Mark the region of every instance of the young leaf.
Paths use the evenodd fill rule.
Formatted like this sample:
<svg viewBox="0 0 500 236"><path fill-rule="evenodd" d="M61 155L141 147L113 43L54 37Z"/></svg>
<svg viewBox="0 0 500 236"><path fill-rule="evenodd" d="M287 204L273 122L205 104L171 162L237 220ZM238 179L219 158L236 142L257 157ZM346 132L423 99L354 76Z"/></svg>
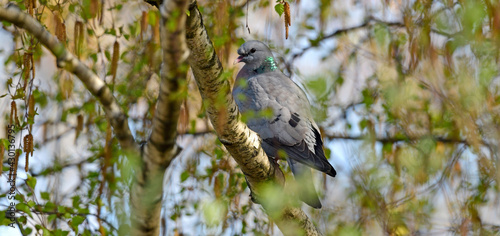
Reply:
<svg viewBox="0 0 500 236"><path fill-rule="evenodd" d="M37 180L35 179L37 178L28 175L28 177L26 181L27 185L34 190L36 185Z"/></svg>
<svg viewBox="0 0 500 236"><path fill-rule="evenodd" d="M284 4L279 3L281 4L276 4L275 7L275 11L279 14L280 18L282 14L283 14L285 10Z"/></svg>

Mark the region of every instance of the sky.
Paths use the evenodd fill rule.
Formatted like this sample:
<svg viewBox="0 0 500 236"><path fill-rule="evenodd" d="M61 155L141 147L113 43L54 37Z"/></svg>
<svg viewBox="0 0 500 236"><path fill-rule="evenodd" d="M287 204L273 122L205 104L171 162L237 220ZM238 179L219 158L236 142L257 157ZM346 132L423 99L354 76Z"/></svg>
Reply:
<svg viewBox="0 0 500 236"><path fill-rule="evenodd" d="M236 33L247 40L254 39L262 39L269 44L279 48L288 48L293 52L299 52L310 44L305 38L295 39L294 35L297 31L297 22L308 21L313 25L319 25L315 19L306 19L306 12L316 11L317 1L303 0L298 8L292 8L293 21L290 30L290 38L285 41L283 21L270 6L266 9L249 10L248 18L251 34L250 35L245 27L245 18L241 18L241 26ZM323 200L324 208L334 208L337 201L346 197L341 191L334 191L334 189L345 188L345 183L349 183L348 174L351 168L350 159L353 154L353 143L338 141L326 143L334 151L332 160L332 164L340 174L336 177L335 181L329 181L330 186L325 194L330 197ZM304 78L315 76L331 69L333 65L338 65L344 58L332 57L324 62L320 59L325 56L326 48L333 48L336 43L336 39L323 41L320 48L307 51L304 55L294 62L294 67L301 72L293 75L292 79L303 88ZM332 19L326 26L326 32L333 32L340 28L355 26L364 22L364 12L362 8L353 8L352 1L337 1L335 7L346 10L347 15L340 19ZM165 211L172 211L172 202L180 201L183 196L179 194L180 190L180 182L179 177L183 168L169 168L166 175L168 180L173 182L172 186L165 195L167 204L163 207ZM51 146L37 151L36 155L44 157L44 161L32 160L32 167L43 165L53 159L54 152L60 155L68 151L61 147ZM211 232L207 228L197 228L197 223L202 219L195 213L192 217L182 217L182 223L187 234L191 228L193 234ZM343 103L347 103L356 98L349 97L353 90L360 89L354 85L360 82L352 78L351 80L346 80L339 97ZM51 60L51 56L47 56L43 67L37 66L37 78L51 78L56 69ZM67 170L63 175L66 191L71 191L77 182L71 183L75 170ZM360 134L360 130L356 128L360 118L357 114L353 113L349 115L348 120L354 127L350 134L356 135ZM12 39L7 32L0 30L0 41L9 43L0 45L0 47L13 48ZM173 162L171 167L184 166L187 157L192 157L193 153L186 152ZM19 231L7 229L0 227L0 235L20 235ZM124 21L135 20L133 15L116 15ZM40 181L36 189L41 189L53 183ZM369 71L359 73L355 68L350 68L357 72L356 76L363 79ZM202 162L201 168L209 163L207 158L200 158ZM57 114L56 110L43 113L50 116ZM167 229L175 226L175 222L169 221L167 225ZM196 197L205 198L209 202L210 196L202 195ZM317 36L314 32L309 32L309 37L313 38ZM180 138L179 144L192 142L185 142L185 138ZM282 56L279 50L275 50L275 56ZM10 102L6 99L1 99L0 104ZM343 124L337 124L338 130L342 130ZM69 135L67 140L73 140L74 135ZM0 200L0 205L5 204L5 200ZM233 59L228 61L233 61L237 54L233 53ZM371 0L363 3L372 4ZM79 142L83 147L86 143ZM240 228L241 224L233 227ZM187 150L194 150L194 146ZM21 175L20 179L27 178ZM280 232L276 227L275 232ZM386 13L386 17L392 15ZM96 224L95 220L91 223ZM82 149L81 145L78 150Z"/></svg>
<svg viewBox="0 0 500 236"><path fill-rule="evenodd" d="M296 22L308 21L305 17L307 11L315 11L316 1L302 0L300 6L300 12L295 12L292 7L292 26L290 30L291 37L287 40L284 39L284 29L282 21L277 15L272 7L263 10L251 11L248 17L252 34L248 34L243 17L237 33L247 40L259 38L278 47L290 48L293 52L297 52L309 45L306 39L296 39L292 36L297 33ZM337 190L346 188L349 183L349 174L357 157L356 149L363 144L352 141L332 141L327 143L328 147L334 151L331 161L339 173L335 180L329 181L329 186L326 193L327 197L324 201L325 208L335 208L337 203L346 198L345 193ZM300 71L300 75L294 74L292 79L299 84L304 83L305 78L318 75L332 68L332 65L338 65L344 58L332 57L324 62L320 59L325 56L326 48L332 48L336 45L337 41L333 39L324 41L321 48L310 50L297 60L293 66ZM191 145L181 156L173 161L167 172L165 181L170 181L173 188L169 188L164 195L167 199L162 211L171 211L173 207L173 202L181 201L183 196L179 194L181 187L179 176L189 158L195 155L196 145L202 145L188 137L182 137L178 139L180 145L185 147ZM333 32L337 29L357 25L363 22L365 13L361 7L349 12L353 7L350 1L336 1L337 7L346 9L347 15L339 19L333 19L326 28L326 32ZM356 85L370 73L370 69L359 71L359 67L350 67L352 78L347 80L339 94L337 103L346 104L357 98L351 96L353 90L358 91L363 89ZM5 71L3 67L6 53L13 48L12 38L9 33L0 28L0 43L0 50L7 50L0 54L0 91L4 90ZM54 158L54 153L60 154L71 151L59 146L50 146L37 151L35 155L42 158L33 160L32 167L47 165ZM202 228L196 223L203 220L199 214L181 218L187 234L208 233L210 229ZM49 63L43 66L37 65L38 78L50 78L56 69L54 65ZM389 21L400 20L396 9L389 8L385 11L380 11L375 17ZM357 125L361 117L353 112L348 114L347 121L355 127L350 131L350 135L359 135L361 131ZM66 191L70 191L78 181L72 181L75 170L70 169L63 174ZM443 227L447 224L449 217L446 209L440 209L435 216L436 220L442 221ZM475 166L474 155L466 152L463 163L474 171ZM492 222L500 222L498 213L489 210L487 208L483 210ZM20 235L19 231L0 226L0 235ZM365 4L377 9L377 1L355 1L359 4ZM333 132L342 131L345 123L335 123ZM37 189L41 189L53 183L41 181L37 184ZM209 202L210 196L201 194L197 196L189 194L189 198L206 198ZM209 164L208 158L201 158L200 169ZM6 99L0 99L0 108L6 107L10 101ZM47 109L44 114L48 116L57 114L56 110ZM169 221L167 225L167 231L175 226L175 222ZM446 198L437 198L440 205L445 206ZM0 190L5 191L4 176L0 185ZM80 142L78 150L84 149L86 142ZM7 203L5 199L0 199L0 207ZM75 135L68 135L67 140L73 140ZM381 145L377 143L376 148L378 153L381 149ZM0 130L0 137L5 137L4 130ZM130 20L131 16L117 16ZM4 126L4 121L0 119L0 127ZM90 219L91 224L96 224L95 220ZM310 33L309 37L315 37L314 33ZM280 52L276 50L276 55L280 57ZM53 60L50 56L44 60ZM21 174L20 179L27 178ZM235 51L232 60L237 56ZM235 225L236 229L242 225ZM188 182L187 184L197 184Z"/></svg>

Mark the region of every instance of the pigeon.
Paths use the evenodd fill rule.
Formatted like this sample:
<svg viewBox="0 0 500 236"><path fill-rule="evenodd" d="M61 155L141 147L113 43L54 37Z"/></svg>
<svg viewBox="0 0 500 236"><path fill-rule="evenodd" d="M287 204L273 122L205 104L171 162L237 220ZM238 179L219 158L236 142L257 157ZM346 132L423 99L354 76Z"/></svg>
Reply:
<svg viewBox="0 0 500 236"><path fill-rule="evenodd" d="M247 126L261 137L263 149L267 155L277 160L285 156L299 189L296 193L301 200L312 207L319 209L322 205L315 190L312 180L311 168L317 169L335 178L336 171L326 158L323 149L323 143L319 129L314 120L310 108L310 104L305 94L300 87L278 69L276 62L270 49L264 43L255 40L245 42L237 51L238 56L234 64L241 62L246 63L238 73L232 93L240 111L244 114L247 112L254 115L247 120Z"/></svg>

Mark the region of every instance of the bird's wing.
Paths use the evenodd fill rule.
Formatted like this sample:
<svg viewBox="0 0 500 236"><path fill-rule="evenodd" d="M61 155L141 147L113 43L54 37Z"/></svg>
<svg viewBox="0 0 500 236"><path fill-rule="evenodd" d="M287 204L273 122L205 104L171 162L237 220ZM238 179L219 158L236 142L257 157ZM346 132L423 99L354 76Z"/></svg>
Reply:
<svg viewBox="0 0 500 236"><path fill-rule="evenodd" d="M246 86L242 87L237 87L233 92L239 107L242 112L251 111L258 113L269 109L270 116L264 117L259 113L255 117L248 120L247 124L249 128L257 132L264 141L263 147L267 154L276 157L280 157L280 150L284 151L289 158L306 165L324 172L334 177L336 172L326 159L322 147L323 144L317 127L313 120L310 110L310 105L303 91L290 79L280 72L270 72L253 76L247 80Z"/></svg>

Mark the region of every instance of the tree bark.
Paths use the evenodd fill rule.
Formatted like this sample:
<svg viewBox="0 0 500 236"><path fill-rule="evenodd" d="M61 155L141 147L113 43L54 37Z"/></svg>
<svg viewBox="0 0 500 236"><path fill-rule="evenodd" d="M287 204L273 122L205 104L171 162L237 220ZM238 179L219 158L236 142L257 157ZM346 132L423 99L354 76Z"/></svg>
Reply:
<svg viewBox="0 0 500 236"><path fill-rule="evenodd" d="M179 153L180 149L176 144L178 118L182 99L179 95L181 90L180 81L186 79L188 68L186 60L189 54L186 43L185 32L186 12L189 0L164 1L160 7L161 17L160 35L163 54L160 89L157 105L153 122L153 129L149 141L145 146L144 150L142 168L136 171L136 179L131 192L131 202L132 212L131 216L132 228L132 235L159 235L159 227L161 212L164 174L172 159Z"/></svg>

